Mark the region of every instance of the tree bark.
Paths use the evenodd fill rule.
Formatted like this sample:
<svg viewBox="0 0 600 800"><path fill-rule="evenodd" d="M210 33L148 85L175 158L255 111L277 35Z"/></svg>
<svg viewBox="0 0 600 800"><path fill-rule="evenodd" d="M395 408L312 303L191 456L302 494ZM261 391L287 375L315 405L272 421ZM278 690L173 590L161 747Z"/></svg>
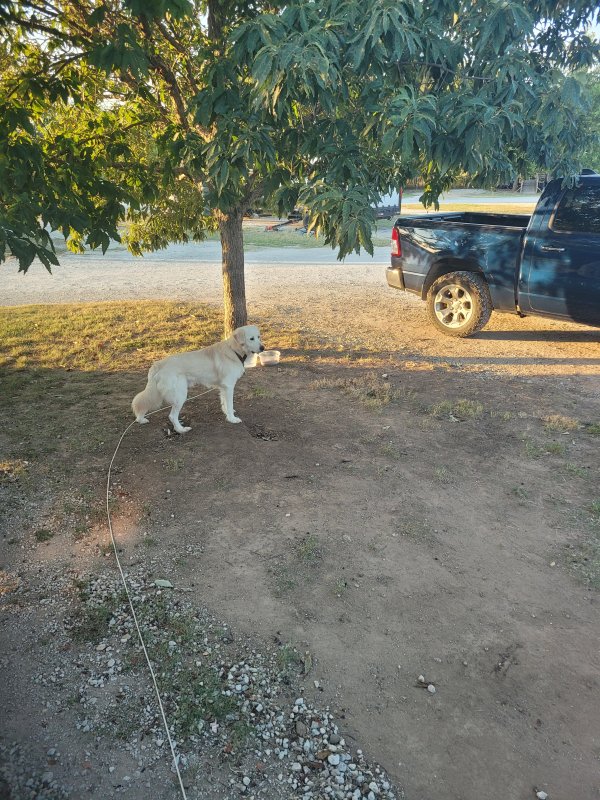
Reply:
<svg viewBox="0 0 600 800"><path fill-rule="evenodd" d="M245 286L243 236L242 224L243 216L241 211L236 210L222 216L219 224L222 249L222 265L224 300L224 326L225 336L230 336L234 329L247 324L247 316Z"/></svg>

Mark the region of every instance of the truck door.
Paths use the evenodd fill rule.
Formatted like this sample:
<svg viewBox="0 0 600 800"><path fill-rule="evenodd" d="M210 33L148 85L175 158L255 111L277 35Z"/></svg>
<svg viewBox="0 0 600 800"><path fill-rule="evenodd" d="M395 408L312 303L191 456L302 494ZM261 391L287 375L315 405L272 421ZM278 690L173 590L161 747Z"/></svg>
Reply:
<svg viewBox="0 0 600 800"><path fill-rule="evenodd" d="M575 187L564 191L553 211L543 215L539 221L540 227L528 236L523 255L523 270L520 283L520 306L524 312L528 310L551 316L562 316L577 322L600 325L600 179L594 178Z"/></svg>

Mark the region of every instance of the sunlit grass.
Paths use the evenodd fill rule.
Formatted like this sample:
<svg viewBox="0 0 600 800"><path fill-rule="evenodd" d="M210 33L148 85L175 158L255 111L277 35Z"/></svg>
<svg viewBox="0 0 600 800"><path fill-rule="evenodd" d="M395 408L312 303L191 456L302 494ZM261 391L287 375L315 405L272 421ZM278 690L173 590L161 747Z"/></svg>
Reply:
<svg viewBox="0 0 600 800"><path fill-rule="evenodd" d="M218 309L170 302L151 302L117 303L102 303L36 306L4 308L0 316L0 355L5 369L62 369L89 372L107 368L113 371L136 369L170 352L204 346L218 340L222 335L222 319Z"/></svg>

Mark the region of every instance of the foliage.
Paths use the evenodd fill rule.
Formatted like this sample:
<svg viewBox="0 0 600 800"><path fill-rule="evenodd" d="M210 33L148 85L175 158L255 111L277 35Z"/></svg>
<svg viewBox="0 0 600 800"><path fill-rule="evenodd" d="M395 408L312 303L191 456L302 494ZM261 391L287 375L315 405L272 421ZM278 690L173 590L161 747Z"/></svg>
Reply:
<svg viewBox="0 0 600 800"><path fill-rule="evenodd" d="M582 90L589 99L591 109L584 122L588 136L586 144L580 156L583 166L592 169L600 173L600 70L596 69L592 71L586 71L577 75L578 79L582 85Z"/></svg>
<svg viewBox="0 0 600 800"><path fill-rule="evenodd" d="M72 247L106 247L111 238L118 239L117 221L129 217L127 244L134 253L204 236L220 227L222 237L241 236L241 213L260 202L284 211L304 205L313 228L343 256L362 247L371 250L372 207L380 197L417 175L425 179L424 202L431 205L457 174L467 172L478 186L510 181L523 160L535 161L544 171L575 175L585 136L586 98L574 73L598 62L598 45L582 31L596 11L596 3L583 0L434 0L374 0L367 15L359 0L269 2L224 0L36 0L0 0L2 78L0 84L0 260L10 249L25 271L37 254L48 268L57 261L47 230L60 230ZM233 246L224 248L224 266L236 258Z"/></svg>

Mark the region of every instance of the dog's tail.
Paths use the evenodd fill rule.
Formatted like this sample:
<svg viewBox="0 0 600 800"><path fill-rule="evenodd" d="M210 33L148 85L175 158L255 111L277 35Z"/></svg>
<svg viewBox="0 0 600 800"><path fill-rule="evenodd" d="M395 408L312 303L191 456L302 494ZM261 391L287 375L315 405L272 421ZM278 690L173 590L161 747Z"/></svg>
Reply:
<svg viewBox="0 0 600 800"><path fill-rule="evenodd" d="M150 411L157 410L161 405L163 401L162 395L153 381L149 380L145 389L134 397L131 406L137 422L141 424L147 423L146 414Z"/></svg>

